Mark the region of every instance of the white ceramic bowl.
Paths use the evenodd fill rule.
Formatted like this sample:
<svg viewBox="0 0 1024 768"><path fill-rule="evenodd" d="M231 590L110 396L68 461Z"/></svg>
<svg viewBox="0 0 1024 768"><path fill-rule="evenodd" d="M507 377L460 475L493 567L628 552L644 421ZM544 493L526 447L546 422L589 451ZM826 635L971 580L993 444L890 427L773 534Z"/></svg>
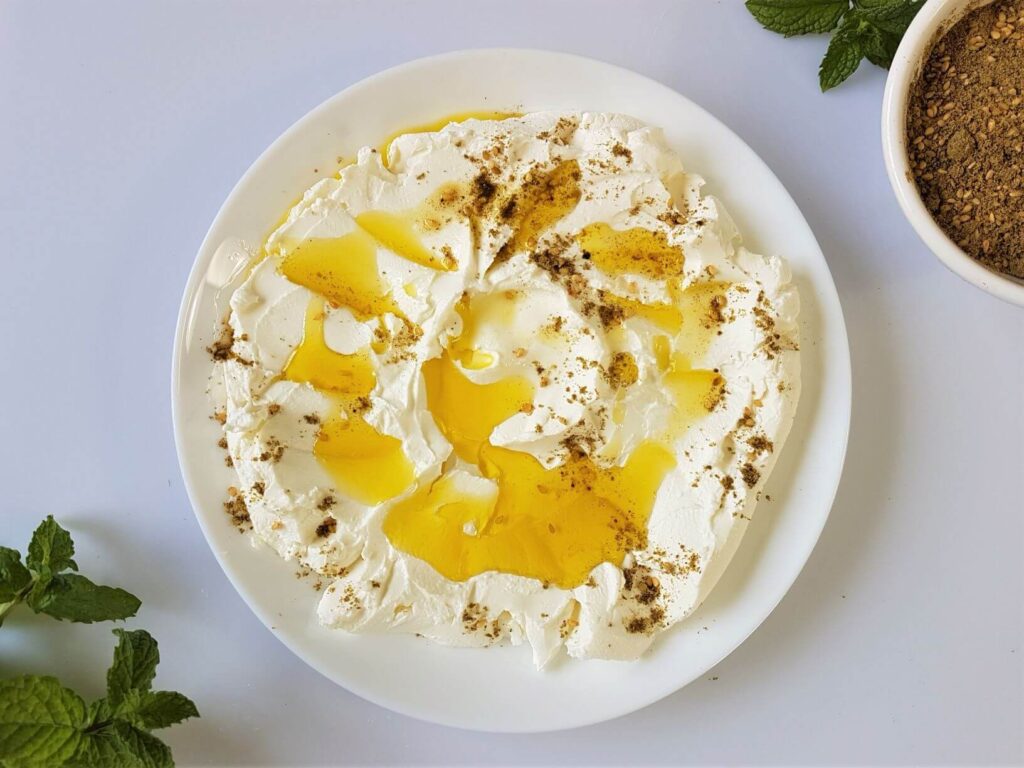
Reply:
<svg viewBox="0 0 1024 768"><path fill-rule="evenodd" d="M932 43L942 31L947 30L968 11L986 4L989 0L929 0L910 25L897 51L886 83L882 112L882 140L884 157L889 178L904 213L918 234L934 254L950 269L962 278L995 296L1011 303L1024 306L1024 282L985 267L958 247L934 221L920 197L909 166L905 136L907 103L910 90L919 73Z"/></svg>
<svg viewBox="0 0 1024 768"><path fill-rule="evenodd" d="M779 180L741 139L699 107L663 85L614 66L566 54L508 49L457 52L412 62L374 76L339 93L296 123L257 160L228 197L200 250L183 300L175 344L172 399L176 441L186 487L207 540L235 587L268 628L310 665L356 694L401 713L443 724L489 731L544 731L595 723L646 706L698 678L740 644L775 607L803 567L826 521L840 477L850 420L851 378L848 342L838 297L826 262L809 226ZM456 649L438 646L408 635L351 635L320 626L316 619L317 594L295 575L295 568L264 547L255 548L230 525L222 506L227 487L237 480L224 464L206 390L212 363L205 349L215 337L224 306L218 304L235 268L233 238L259 244L271 222L324 173L331 174L338 155L351 157L360 146L376 144L399 128L426 123L442 115L482 109L531 111L549 109L623 112L664 128L666 139L687 165L708 178L710 191L722 198L753 249L787 257L800 293L802 391L796 419L757 513L727 571L698 611L658 641L648 655L634 663L594 661L553 663L540 674L533 669L526 648Z"/></svg>

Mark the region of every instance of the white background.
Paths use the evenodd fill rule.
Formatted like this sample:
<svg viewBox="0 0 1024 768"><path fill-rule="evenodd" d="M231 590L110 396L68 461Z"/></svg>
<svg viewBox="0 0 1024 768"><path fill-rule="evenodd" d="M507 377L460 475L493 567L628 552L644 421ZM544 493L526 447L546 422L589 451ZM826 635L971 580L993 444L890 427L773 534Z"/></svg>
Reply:
<svg viewBox="0 0 1024 768"><path fill-rule="evenodd" d="M83 573L139 593L144 606L129 626L148 628L162 644L158 686L181 689L197 701L203 718L164 732L180 765L475 764L896 764L1024 762L1024 311L996 301L947 272L918 240L901 216L884 175L878 129L884 72L865 66L848 84L824 96L816 88L816 67L826 42L820 38L786 40L761 30L737 0L481 0L340 2L51 2L0 0L0 444L0 544L23 547L37 521L50 511L73 530ZM704 679L645 711L593 728L535 736L491 736L428 726L366 704L304 666L257 621L222 575L195 522L179 476L168 409L170 353L179 300L196 250L221 202L254 158L293 121L336 91L376 71L416 57L462 48L501 45L565 50L621 64L669 84L729 124L766 160L794 196L820 240L843 300L853 355L854 409L847 466L830 522L798 583L760 630ZM100 695L113 641L108 626L59 625L21 610L0 631L0 677L23 671L54 674L89 696Z"/></svg>

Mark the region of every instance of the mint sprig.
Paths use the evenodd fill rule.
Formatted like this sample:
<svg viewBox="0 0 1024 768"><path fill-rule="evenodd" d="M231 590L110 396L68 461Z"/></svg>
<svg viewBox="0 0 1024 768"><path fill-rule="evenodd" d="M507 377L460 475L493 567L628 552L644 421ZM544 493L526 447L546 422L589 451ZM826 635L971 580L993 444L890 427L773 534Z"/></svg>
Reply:
<svg viewBox="0 0 1024 768"><path fill-rule="evenodd" d="M822 91L827 91L843 82L855 72L864 58L873 64L885 68L890 66L902 36L926 0L819 0L747 0L746 7L764 27L787 37L806 34L833 33L828 48L819 68L819 83Z"/></svg>
<svg viewBox="0 0 1024 768"><path fill-rule="evenodd" d="M74 545L69 532L49 516L34 531L23 563L19 551L6 547L0 547L0 625L15 606L23 602L36 613L43 613L58 619L85 623L123 619L136 615L141 603L138 598L123 589L99 585L79 574L66 572L79 570L74 558Z"/></svg>
<svg viewBox="0 0 1024 768"><path fill-rule="evenodd" d="M119 638L107 676L107 696L87 705L82 697L50 676L25 675L0 681L0 768L72 767L77 768L173 768L171 749L151 732L199 715L193 701L174 691L152 691L152 685L160 657L157 643L145 630L113 630ZM34 532L23 563L19 551L0 546L0 624L13 607L23 602L37 612L79 623L128 618L138 611L140 600L122 589L98 585L78 573L71 534L48 516Z"/></svg>
<svg viewBox="0 0 1024 768"><path fill-rule="evenodd" d="M823 33L832 31L849 8L849 0L748 0L746 6L753 16L766 28L788 37L813 33Z"/></svg>
<svg viewBox="0 0 1024 768"><path fill-rule="evenodd" d="M170 768L173 764L171 749L151 732L199 715L194 702L178 692L150 690L159 660L158 642L143 630L130 631L115 629L118 639L112 664L107 674L107 695L89 705L77 694L52 677L25 675L0 682L0 767L9 768L36 766L122 766L126 768Z"/></svg>

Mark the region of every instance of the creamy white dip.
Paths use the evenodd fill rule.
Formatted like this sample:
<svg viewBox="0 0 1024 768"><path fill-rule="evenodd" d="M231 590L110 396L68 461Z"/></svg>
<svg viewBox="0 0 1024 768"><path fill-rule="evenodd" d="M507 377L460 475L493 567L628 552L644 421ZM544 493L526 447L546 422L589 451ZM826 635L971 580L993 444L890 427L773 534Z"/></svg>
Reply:
<svg viewBox="0 0 1024 768"><path fill-rule="evenodd" d="M219 362L226 392L224 435L256 536L283 557L299 561L329 579L317 609L322 624L354 632L412 632L448 645L530 644L538 668L564 647L575 658L635 659L649 647L654 637L691 613L711 590L738 545L792 422L799 392L798 297L783 259L749 252L718 200L701 194L702 179L685 170L658 130L622 115L537 113L505 120L468 120L435 132L403 135L391 143L387 160L371 148L361 151L355 164L311 187L264 246L265 254L230 298L231 353ZM619 466L641 446L657 443L674 464L665 470L637 544L620 563L597 562L576 586L489 569L458 581L393 544L383 527L391 509L443 476L453 489L477 499L493 499L501 482L452 452L452 445L430 409L422 366L460 345L473 348L458 369L474 385L520 378L532 387L532 402L494 427L489 444L529 455L553 472L584 452L598 469ZM394 311L372 314L327 298L320 313L325 347L342 356L364 355L374 381L359 414L377 433L398 439L414 481L394 498L370 504L349 494L314 451L335 404L329 394L308 381L289 380L285 372L308 330L309 307L323 298L285 276L288 256L304 243L337 240L353 233L370 242L382 289ZM561 217L524 238L530 219L509 204L528 181L571 162L578 193ZM678 273L640 265L630 273L608 268L597 249L617 232L644 230L681 255ZM412 230L438 263L428 266L398 255L378 231L367 239L364 213L421 211ZM467 190L459 213L431 216L446 188ZM707 387L696 413L678 399L691 371L694 385ZM468 520L459 533L469 538L490 535ZM676 325L645 309L675 307ZM466 338L466 306L476 312L472 338Z"/></svg>

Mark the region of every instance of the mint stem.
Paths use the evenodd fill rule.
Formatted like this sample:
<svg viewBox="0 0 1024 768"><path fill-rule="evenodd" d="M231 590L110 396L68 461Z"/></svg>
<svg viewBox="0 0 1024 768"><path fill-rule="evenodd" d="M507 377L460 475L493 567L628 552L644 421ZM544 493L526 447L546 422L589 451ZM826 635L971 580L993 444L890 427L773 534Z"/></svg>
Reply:
<svg viewBox="0 0 1024 768"><path fill-rule="evenodd" d="M8 614L14 607L24 601L25 598L31 589L33 583L31 583L15 594L14 598L11 601L0 606L0 625L1 627Z"/></svg>

